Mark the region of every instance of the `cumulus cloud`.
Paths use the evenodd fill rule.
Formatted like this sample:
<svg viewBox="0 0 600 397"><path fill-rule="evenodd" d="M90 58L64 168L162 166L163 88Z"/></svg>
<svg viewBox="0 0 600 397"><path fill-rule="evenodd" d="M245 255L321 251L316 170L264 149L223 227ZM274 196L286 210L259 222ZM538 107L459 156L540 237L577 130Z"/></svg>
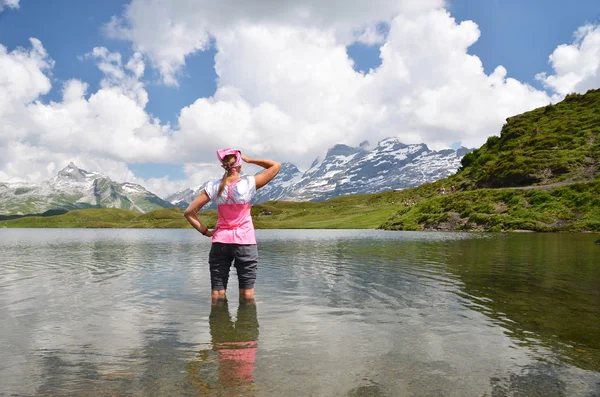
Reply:
<svg viewBox="0 0 600 397"><path fill-rule="evenodd" d="M95 48L88 56L96 60L98 66L104 73L99 90L87 96L87 84L77 80L67 81L63 87L63 100L59 102L42 103L36 102L27 106L27 117L32 126L29 132L39 144L57 151L69 151L75 153L87 153L98 156L104 156L117 160L133 162L148 161L162 161L168 155L167 148L169 126L161 124L160 120L151 118L144 108L148 100L147 92L139 78L143 72L140 55L135 53L124 68L119 54L110 52L104 48Z"/></svg>
<svg viewBox="0 0 600 397"><path fill-rule="evenodd" d="M219 88L213 97L199 99L193 104L183 109L179 118L180 129L174 136L174 142L177 147L185 150L185 141L189 149L206 147L206 143L210 141L210 151L220 146L240 146L257 155L275 155L296 160L316 150L320 151L332 144L346 139L348 134L354 135L356 130L347 116L356 108L355 102L364 77L353 70L351 61L348 57L344 46L337 44L333 36L325 34L318 30L278 26L270 28L244 25L232 30L217 40L218 50L215 61L215 68L219 77Z"/></svg>
<svg viewBox="0 0 600 397"><path fill-rule="evenodd" d="M573 92L583 93L590 89L600 87L600 25L594 25L588 24L576 30L573 43L560 45L556 49L549 57L549 61L555 73L550 75L543 73L538 74L536 78L544 83L545 86L557 92L558 94L563 95Z"/></svg>
<svg viewBox="0 0 600 397"><path fill-rule="evenodd" d="M20 140L26 138L31 127L31 121L27 114L27 105L31 103L41 95L48 93L51 87L51 83L45 72L52 68L53 63L39 40L30 38L31 49L18 48L9 53L4 46L0 45L0 147L6 146L13 140Z"/></svg>
<svg viewBox="0 0 600 397"><path fill-rule="evenodd" d="M213 2L192 2L185 0L133 0L126 8L122 17L114 17L106 26L106 31L111 37L129 40L133 43L135 49L148 56L163 77L164 84L177 86L177 74L185 63L185 58L195 52L207 49L210 45L213 37L241 23L260 25L278 24L295 27L311 26L334 31L338 40L346 45L360 37L362 41L381 40L381 34L376 34L375 23L388 20L400 13L416 14L422 11L438 8L444 5L444 0L400 0L396 1L382 0L296 0L288 1L266 0L247 1L241 0L224 0Z"/></svg>
<svg viewBox="0 0 600 397"><path fill-rule="evenodd" d="M143 76L145 68L143 57L139 52L134 53L125 66L122 66L121 53L112 53L104 47L95 47L92 52L87 54L87 56L96 60L98 68L104 73L104 77L100 83L101 88L106 89L110 89L116 87L121 90L123 94L136 102L140 107L144 108L148 102L148 96L143 84L139 79Z"/></svg>
<svg viewBox="0 0 600 397"><path fill-rule="evenodd" d="M385 113L377 127L380 136L412 136L415 142L425 142L436 148L448 147L451 142L461 141L469 147L481 145L487 137L498 133L502 124L507 116L516 114L548 103L550 99L546 94L514 79L506 78L507 70L499 65L489 76L485 73L480 59L467 53L468 48L478 40L480 33L478 27L474 22L466 21L459 24L444 10L436 10L416 17L398 16L392 22L386 44L381 49L382 65L368 77L367 94L360 96L371 98Z"/></svg>
<svg viewBox="0 0 600 397"><path fill-rule="evenodd" d="M6 8L19 8L19 0L0 0L0 12L1 12Z"/></svg>
<svg viewBox="0 0 600 397"><path fill-rule="evenodd" d="M391 21L386 43L381 47L382 66L366 75L354 71L344 45L338 42L333 31L287 26L240 25L216 36L217 55L214 62L220 85L213 97L200 99L182 110L179 120L180 129L173 137L178 147L183 148L183 142L188 142L189 148L205 146L205 142L212 142L213 146L244 145L251 151L262 155L283 157L305 167L319 154L335 143L355 144L365 139L376 140L395 135L410 143L426 142L433 148L449 147L452 142L460 141L469 146L479 145L489 136L498 133L506 117L549 103L550 99L545 93L506 76L506 70L501 66L487 76L479 58L468 54L467 49L478 39L480 31L474 22L457 23L445 10L434 10L416 15L399 15Z"/></svg>

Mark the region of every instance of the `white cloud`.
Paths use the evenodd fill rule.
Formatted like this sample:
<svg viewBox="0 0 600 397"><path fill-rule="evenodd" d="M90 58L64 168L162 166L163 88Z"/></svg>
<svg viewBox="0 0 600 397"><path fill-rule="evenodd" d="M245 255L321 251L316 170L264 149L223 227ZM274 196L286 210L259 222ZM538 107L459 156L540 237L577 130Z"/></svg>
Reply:
<svg viewBox="0 0 600 397"><path fill-rule="evenodd" d="M19 8L19 0L0 0L0 11L1 13L4 9L6 7L16 9L14 8Z"/></svg>
<svg viewBox="0 0 600 397"><path fill-rule="evenodd" d="M88 56L94 58L105 75L100 84L101 88L86 98L87 85L77 80L67 81L63 88L63 98L62 102L34 103L27 106L27 115L32 127L29 132L35 140L45 147L75 153L87 153L97 156L104 156L116 160L133 162L148 161L160 161L169 156L167 151L169 127L161 124L159 120L150 118L144 108L148 101L148 97L143 85L138 79L143 71L143 64L139 54L135 54L127 64L127 70L123 68L120 54L110 52L104 48L95 48Z"/></svg>
<svg viewBox="0 0 600 397"><path fill-rule="evenodd" d="M541 73L536 76L537 79L543 82L545 86L555 91L561 95L565 95L572 92L583 93L590 89L600 87L600 25L593 25L587 24L576 31L573 44L563 44L558 46L549 59L555 73L548 76L546 73Z"/></svg>
<svg viewBox="0 0 600 397"><path fill-rule="evenodd" d="M217 51L215 69L219 78L219 87L214 97L201 99L182 110L179 121L181 129L173 137L177 147L206 147L206 141L215 146L240 145L257 154L288 159L305 168L319 154L335 143L355 144L365 139L376 140L395 135L408 142L425 142L435 148L448 147L457 140L471 146L480 145L489 136L498 133L506 117L546 104L551 100L545 93L506 77L506 70L500 66L490 75L486 75L479 59L466 51L479 37L478 26L472 22L456 23L445 10L436 10L410 16L400 15L391 21L386 43L381 48L382 65L367 75L355 72L344 45L339 43L331 30L282 26L260 26L243 24L215 36Z"/></svg>
<svg viewBox="0 0 600 397"><path fill-rule="evenodd" d="M91 53L85 55L96 60L98 68L104 73L104 77L100 83L101 88L105 89L118 88L127 96L136 102L143 109L148 102L148 96L143 83L138 80L144 75L145 66L142 55L138 52L134 53L126 65L124 70L121 59L121 54L109 52L105 47L95 47Z"/></svg>
<svg viewBox="0 0 600 397"><path fill-rule="evenodd" d="M177 85L177 74L185 62L185 58L195 52L204 50L210 46L211 38L241 23L264 26L272 23L295 27L313 26L318 29L333 29L340 42L347 44L355 39L357 34L365 40L370 34L364 35L375 23L388 20L399 13L416 13L444 6L444 0L400 0L396 1L382 0L294 0L290 1L264 0L247 1L243 0L223 0L212 2L193 2L185 0L134 0L127 6L122 18L115 17L106 25L106 30L111 37L120 38L131 41L135 49L148 56L161 73L164 83L168 85Z"/></svg>
<svg viewBox="0 0 600 397"><path fill-rule="evenodd" d="M28 123L25 106L37 99L41 95L48 93L51 87L51 83L45 72L53 67L53 62L48 56L40 41L36 39L31 39L31 49L18 48L9 53L4 46L0 45L0 122L0 146L4 145L10 139L18 139L22 138Z"/></svg>
<svg viewBox="0 0 600 397"><path fill-rule="evenodd" d="M386 44L381 49L382 66L368 77L367 94L360 96L369 98L386 112L376 127L380 137L398 135L401 139L407 134L417 139L413 142L424 142L436 148L447 147L453 142L460 141L470 147L481 145L487 137L498 133L506 117L546 104L551 100L546 94L514 79L506 78L506 69L499 65L491 75L486 75L479 57L467 54L467 50L479 37L480 32L476 24L468 20L459 24L444 10L437 10L415 17L399 16L392 22Z"/></svg>
<svg viewBox="0 0 600 397"><path fill-rule="evenodd" d="M386 33L378 28L377 24L372 26L368 26L361 30L357 31L355 35L356 41L366 45L370 45L383 44L386 39Z"/></svg>
<svg viewBox="0 0 600 397"><path fill-rule="evenodd" d="M221 146L239 146L244 150L257 155L275 155L295 160L326 150L328 146L343 140L350 140L356 131L349 117L355 117L356 101L364 76L354 71L344 46L337 44L332 34L325 34L319 30L294 28L280 26L271 28L243 25L217 38L218 51L215 61L215 68L219 77L219 88L213 97L199 99L193 104L183 109L179 118L180 130L174 136L174 144L182 150L207 147L209 157L213 158L213 150Z"/></svg>

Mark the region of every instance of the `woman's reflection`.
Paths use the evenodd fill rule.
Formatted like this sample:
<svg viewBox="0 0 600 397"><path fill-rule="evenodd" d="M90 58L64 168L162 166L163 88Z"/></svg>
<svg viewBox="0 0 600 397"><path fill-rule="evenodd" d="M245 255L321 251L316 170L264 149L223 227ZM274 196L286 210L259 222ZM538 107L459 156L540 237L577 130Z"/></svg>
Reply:
<svg viewBox="0 0 600 397"><path fill-rule="evenodd" d="M248 392L253 389L254 378L253 374L259 336L256 304L252 301L241 301L238 308L236 322L231 319L227 300L218 300L212 304L209 319L212 349L199 352L198 360L189 364L193 383L207 395L222 389L234 389Z"/></svg>
<svg viewBox="0 0 600 397"><path fill-rule="evenodd" d="M229 312L227 300L220 300L212 305L209 321L213 350L219 353L219 368L218 373L219 383L226 387L250 385L254 382L253 376L254 364L256 356L258 336L259 336L256 304L241 301L237 313L237 320L233 322Z"/></svg>

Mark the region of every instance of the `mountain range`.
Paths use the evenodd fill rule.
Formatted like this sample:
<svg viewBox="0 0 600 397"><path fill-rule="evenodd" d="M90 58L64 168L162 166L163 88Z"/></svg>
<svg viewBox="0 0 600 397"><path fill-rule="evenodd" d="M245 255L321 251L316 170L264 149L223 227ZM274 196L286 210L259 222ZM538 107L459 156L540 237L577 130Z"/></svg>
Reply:
<svg viewBox="0 0 600 397"><path fill-rule="evenodd" d="M329 149L324 159L316 158L309 169L303 173L292 163L283 163L279 175L270 183L257 192L255 203L277 200L296 201L324 201L341 195L368 193L404 189L440 179L455 173L460 166L462 157L472 150L461 147L457 150L450 149L438 151L431 150L424 144L405 145L395 138L388 138L381 141L372 149L366 141L355 147L339 144ZM60 209L67 210L85 208L122 208L144 213L161 208L177 207L184 208L199 194L206 184L188 188L169 195L164 200L138 184L115 182L102 173L85 171L71 163L54 177L39 184L23 183L0 183L0 215L18 215L42 213L49 210Z"/></svg>
<svg viewBox="0 0 600 397"><path fill-rule="evenodd" d="M71 162L54 177L39 184L23 183L0 183L0 215L16 215L44 213L49 210L58 209L69 210L87 208L121 208L143 213L149 212L157 209L173 207L173 205L150 192L140 185L127 182L119 183L112 181L109 177L97 172L89 172L81 169Z"/></svg>
<svg viewBox="0 0 600 397"><path fill-rule="evenodd" d="M297 201L324 201L341 195L371 193L409 188L444 178L456 172L460 166L462 157L473 150L462 147L456 150L449 149L438 151L431 150L424 144L404 144L395 138L388 138L381 141L372 149L366 140L356 147L339 144L329 149L324 159L316 158L308 170L302 172L292 163L283 163L279 174L275 179L257 192L255 202L259 203L274 200ZM179 207L186 208L190 201L204 189L204 185L188 188L168 196L166 200Z"/></svg>

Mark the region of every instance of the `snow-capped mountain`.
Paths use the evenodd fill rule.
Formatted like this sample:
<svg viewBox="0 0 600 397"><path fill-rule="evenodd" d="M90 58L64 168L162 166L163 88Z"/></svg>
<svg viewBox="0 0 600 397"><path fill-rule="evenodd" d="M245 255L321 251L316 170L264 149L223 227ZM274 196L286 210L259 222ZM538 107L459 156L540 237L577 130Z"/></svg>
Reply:
<svg viewBox="0 0 600 397"><path fill-rule="evenodd" d="M71 209L95 207L104 208L122 208L144 213L161 208L173 207L172 204L160 198L139 185L127 182L123 183L117 183L101 173L84 171L71 163L54 177L39 184L15 183L0 183L0 215L15 215L41 213L53 209Z"/></svg>
<svg viewBox="0 0 600 397"><path fill-rule="evenodd" d="M472 149L432 151L424 144L405 145L393 137L380 141L372 150L366 141L355 147L340 144L330 148L323 159L317 158L308 170L302 172L292 163L283 163L281 170L276 178L257 192L256 203L272 200L307 201L322 201L343 195L380 192L385 190L409 188L446 177L456 172L460 165L460 159ZM0 183L0 215L15 215L41 213L53 209L72 209L94 207L128 209L144 213L158 209L176 206L185 209L193 199L199 195L206 183L171 194L164 200L139 185L131 183L117 183L101 173L84 171L71 163L54 177L39 184L15 183Z"/></svg>
<svg viewBox="0 0 600 397"><path fill-rule="evenodd" d="M302 178L303 174L296 166L290 163L282 163L280 171L276 178L266 185L257 191L255 198L255 202L263 202L271 200L275 200L286 196Z"/></svg>
<svg viewBox="0 0 600 397"><path fill-rule="evenodd" d="M172 194L166 197L165 200L169 202L175 206L184 209L186 209L191 202L198 196L208 183L208 181L201 185L194 187L185 189Z"/></svg>
<svg viewBox="0 0 600 397"><path fill-rule="evenodd" d="M405 145L395 138L388 138L381 141L371 151L367 142L363 142L358 148L345 145L337 145L328 150L324 160L316 159L313 164L294 185L289 188L278 197L269 198L296 201L324 201L342 195L371 193L413 187L443 178L455 173L460 166L460 159L470 150L462 148L457 151L451 149L439 151L432 151L424 144Z"/></svg>
<svg viewBox="0 0 600 397"><path fill-rule="evenodd" d="M456 172L460 166L460 160L464 155L472 150L462 147L457 150L450 149L438 151L432 151L424 144L405 145L395 138L388 138L381 141L372 150L366 141L355 147L339 144L329 149L324 159L317 158L308 170L303 173L292 163L283 163L281 170L276 178L257 192L256 203L272 200L307 201L322 201L343 195L381 192L387 190L409 188L446 177ZM170 196L166 200L185 209L188 204L187 198L194 199L200 192L202 187L195 189L188 189ZM184 197L183 192L193 190L191 196ZM178 201L174 201L170 197L177 197Z"/></svg>

